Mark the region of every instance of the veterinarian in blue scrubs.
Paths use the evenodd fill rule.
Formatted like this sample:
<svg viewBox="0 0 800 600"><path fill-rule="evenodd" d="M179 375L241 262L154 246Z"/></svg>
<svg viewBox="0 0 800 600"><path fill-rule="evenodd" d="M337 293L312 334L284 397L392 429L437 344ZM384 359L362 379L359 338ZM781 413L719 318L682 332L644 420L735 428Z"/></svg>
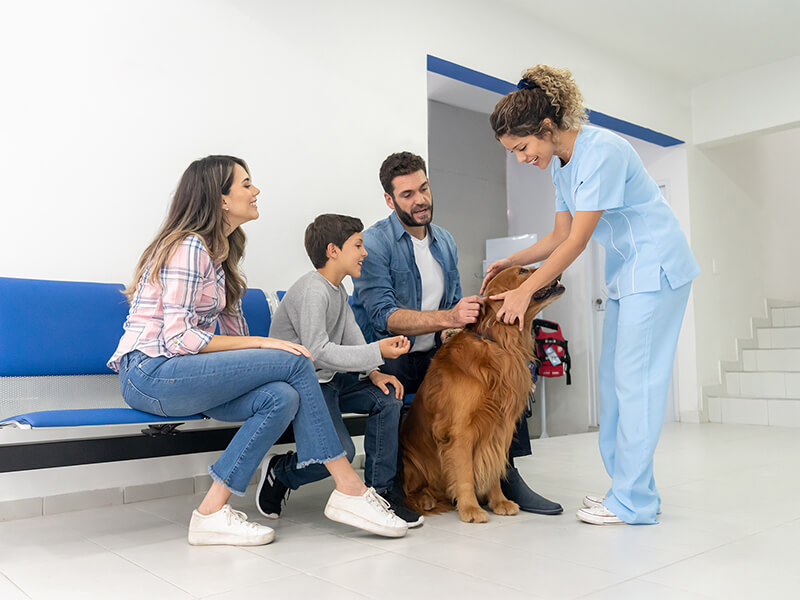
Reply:
<svg viewBox="0 0 800 600"><path fill-rule="evenodd" d="M556 190L556 215L553 231L532 246L490 265L482 287L502 268L544 261L539 270L517 289L497 296L505 301L496 318L522 326L523 316L532 294L559 276L582 252L592 237L606 249L605 277L608 290L599 377L601 397L599 448L612 485L605 497L586 496L576 517L591 524L653 524L661 507L653 475L653 456L662 428L676 346L693 279L700 270L674 214L628 141L611 132L584 124L583 98L569 70L540 65L525 72L517 90L502 98L490 118L497 140L520 161L545 169L549 167Z"/></svg>

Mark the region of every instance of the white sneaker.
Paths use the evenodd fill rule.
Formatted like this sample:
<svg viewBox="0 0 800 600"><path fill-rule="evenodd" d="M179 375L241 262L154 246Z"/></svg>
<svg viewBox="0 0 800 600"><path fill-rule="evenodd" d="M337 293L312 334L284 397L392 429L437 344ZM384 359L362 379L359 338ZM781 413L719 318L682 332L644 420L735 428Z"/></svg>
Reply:
<svg viewBox="0 0 800 600"><path fill-rule="evenodd" d="M576 514L577 518L584 522L596 525L615 525L624 524L624 522L604 506L602 505L588 508L579 509Z"/></svg>
<svg viewBox="0 0 800 600"><path fill-rule="evenodd" d="M583 498L583 507L590 508L598 506L603 506L603 502L605 501L605 497L596 496L592 495L588 495ZM660 508L657 512L658 515L662 514Z"/></svg>
<svg viewBox="0 0 800 600"><path fill-rule="evenodd" d="M245 513L232 509L227 503L218 511L209 515L203 515L196 510L193 511L192 517L189 527L188 540L191 545L230 545L253 546L268 544L274 540L274 530L269 527L248 521Z"/></svg>
<svg viewBox="0 0 800 600"><path fill-rule="evenodd" d="M605 497L590 495L588 495L583 498L583 507L590 508L598 506L602 506L605 499Z"/></svg>
<svg viewBox="0 0 800 600"><path fill-rule="evenodd" d="M378 535L389 537L402 537L406 535L408 527L407 523L390 510L388 502L375 492L374 488L368 488L365 493L359 496L350 496L334 490L331 494L324 511L325 516L332 520L359 528Z"/></svg>

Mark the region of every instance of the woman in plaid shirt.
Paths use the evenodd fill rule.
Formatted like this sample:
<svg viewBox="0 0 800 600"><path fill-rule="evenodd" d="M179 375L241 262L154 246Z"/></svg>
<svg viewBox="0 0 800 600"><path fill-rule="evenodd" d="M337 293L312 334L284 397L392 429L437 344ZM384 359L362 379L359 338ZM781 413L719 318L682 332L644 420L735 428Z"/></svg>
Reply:
<svg viewBox="0 0 800 600"><path fill-rule="evenodd" d="M274 539L273 529L248 521L244 513L232 509L228 503L231 494L244 495L247 485L268 450L292 422L300 464L324 463L337 483L324 512L329 518L389 537L405 536L407 524L391 512L383 499L365 485L349 464L329 415L308 350L301 345L268 337L250 336L240 305L245 286L239 267L246 243L241 225L258 217L257 198L260 190L252 184L246 162L231 156L210 156L192 163L182 177L163 227L141 257L131 286L126 290L131 306L119 346L107 364L120 373L122 396L131 407L158 415L176 417L202 413L217 420L244 422L222 455L208 470L214 482L198 508L193 511L188 537L190 544L264 545Z"/></svg>

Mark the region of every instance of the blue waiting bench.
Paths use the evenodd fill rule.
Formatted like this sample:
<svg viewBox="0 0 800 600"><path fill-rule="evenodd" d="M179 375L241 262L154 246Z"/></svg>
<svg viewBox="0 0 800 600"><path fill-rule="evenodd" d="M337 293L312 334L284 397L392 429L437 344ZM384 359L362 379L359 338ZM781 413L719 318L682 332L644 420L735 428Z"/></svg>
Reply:
<svg viewBox="0 0 800 600"><path fill-rule="evenodd" d="M56 281L0 277L0 383L13 383L15 379L38 382L43 378L57 376L77 377L114 374L105 364L119 342L129 308L120 284ZM176 418L162 417L119 406L124 404L116 384L116 407L83 408L79 399L63 397L63 408L6 415L0 414L0 472L4 472L222 450L238 429L228 424L185 431L176 429L179 424L207 419L200 414ZM266 294L260 289L250 288L243 298L243 309L251 334L264 336L268 334L271 316ZM86 431L86 437L29 443L4 443L2 433L8 429L51 429L76 427ZM91 427L139 424L147 426L140 434L96 437ZM352 436L364 434L365 418L354 416L347 421ZM0 408L25 401L22 397L4 398L0 395ZM291 443L293 439L290 427L278 443ZM0 391L10 389L14 389L13 385L2 385Z"/></svg>

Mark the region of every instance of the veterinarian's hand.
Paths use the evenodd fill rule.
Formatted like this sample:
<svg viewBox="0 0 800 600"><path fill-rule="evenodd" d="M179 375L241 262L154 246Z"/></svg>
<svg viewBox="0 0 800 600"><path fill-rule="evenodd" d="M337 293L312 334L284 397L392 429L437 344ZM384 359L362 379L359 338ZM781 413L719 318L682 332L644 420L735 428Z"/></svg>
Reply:
<svg viewBox="0 0 800 600"><path fill-rule="evenodd" d="M481 307L484 301L482 297L475 295L462 298L449 312L450 320L449 327L458 328L477 321Z"/></svg>
<svg viewBox="0 0 800 600"><path fill-rule="evenodd" d="M522 331L524 326L524 316L533 295L520 287L489 297L493 300L503 300L503 304L497 313L496 320L511 325L518 321L520 331Z"/></svg>
<svg viewBox="0 0 800 600"><path fill-rule="evenodd" d="M411 346L409 339L406 337L401 335L382 339L378 342L382 358L396 358L408 352Z"/></svg>
<svg viewBox="0 0 800 600"><path fill-rule="evenodd" d="M486 276L483 280L479 293L483 294L490 280L501 271L508 267L513 266L509 258L505 258L496 261L489 265Z"/></svg>
<svg viewBox="0 0 800 600"><path fill-rule="evenodd" d="M399 399L403 398L404 392L403 386L395 376L382 373L377 370L373 370L368 376L371 382L382 390L384 394L389 394L389 390L388 385L392 385L395 390L395 397Z"/></svg>
<svg viewBox="0 0 800 600"><path fill-rule="evenodd" d="M268 349L276 349L286 351L296 355L303 355L314 360L308 349L302 345L280 339L268 337L262 337L258 346L259 348Z"/></svg>

